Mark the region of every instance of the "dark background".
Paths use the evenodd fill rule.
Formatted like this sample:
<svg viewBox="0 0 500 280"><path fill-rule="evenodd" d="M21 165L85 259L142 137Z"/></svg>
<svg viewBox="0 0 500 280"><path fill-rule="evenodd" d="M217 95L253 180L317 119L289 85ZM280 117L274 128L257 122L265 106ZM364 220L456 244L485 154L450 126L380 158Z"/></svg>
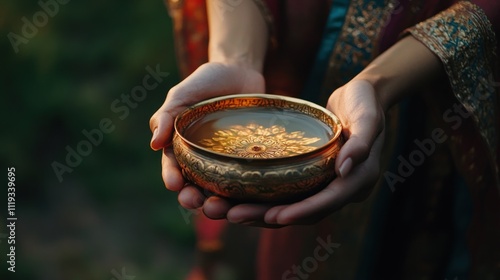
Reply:
<svg viewBox="0 0 500 280"><path fill-rule="evenodd" d="M0 156L3 178L0 229L1 279L104 279L109 280L182 279L192 264L194 239L192 224L179 210L175 194L166 190L161 180L160 153L149 150L150 131L148 123L150 117L162 103L169 88L179 81L174 58L171 20L162 0L136 1L69 0L65 5L57 1L41 0L57 4L58 10L51 15L44 11L38 1L0 1L0 78L2 134L0 140ZM6 262L8 250L6 221L7 209L7 167L15 167L16 191L16 273L8 272ZM134 102L135 109L127 105L130 114L113 112L112 105L122 94L129 95L134 87L141 85L148 65L154 69L158 66L161 71L170 73L155 89L149 91L143 101ZM91 151L83 150L87 138L81 131L100 131L99 124L105 118L109 119L114 127L112 132L104 133L101 141L96 142ZM69 150L79 151L84 153L79 162L72 167L65 161ZM63 173L61 182L54 171L54 161L66 166L73 171ZM25 24L24 17L38 29L31 34L22 32ZM24 38L15 51L13 33ZM46 21L39 13L46 13ZM39 27L34 24L38 19Z"/></svg>

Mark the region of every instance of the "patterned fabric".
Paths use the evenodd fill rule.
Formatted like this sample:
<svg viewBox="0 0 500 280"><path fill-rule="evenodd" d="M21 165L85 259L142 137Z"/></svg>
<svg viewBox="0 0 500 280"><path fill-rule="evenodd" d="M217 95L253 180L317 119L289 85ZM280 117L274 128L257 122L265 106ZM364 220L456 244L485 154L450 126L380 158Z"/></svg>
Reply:
<svg viewBox="0 0 500 280"><path fill-rule="evenodd" d="M472 3L463 1L442 13L408 30L411 34L422 42L437 55L442 61L449 78L454 94L467 111L472 113L472 117L489 147L490 155L496 155L497 149L497 140L495 111L496 97L495 83L493 79L493 71L491 62L495 60L495 50L496 44L495 35L488 19L482 10ZM493 165L496 160L492 160Z"/></svg>
<svg viewBox="0 0 500 280"><path fill-rule="evenodd" d="M178 60L179 71L182 77L186 77L202 64L208 61L208 25L205 0L164 0L173 22L175 41L175 48Z"/></svg>
<svg viewBox="0 0 500 280"><path fill-rule="evenodd" d="M269 92L297 96L305 86L317 51L321 49L321 39L333 32L330 53L321 56L328 69L308 80L319 83L312 88L321 89L320 104L324 102L330 93L353 77L377 56L404 35L410 34L422 42L442 60L448 79L434 86L435 91L427 93L429 103L412 102L394 108L388 115L387 135L396 135L399 141L388 137L387 142L393 149L383 155L394 158L415 150L414 140L429 136L433 127L446 128L447 145L437 146L432 156L392 194L386 185L379 184L368 199L362 203L350 205L314 226L288 227L277 230L261 230L209 220L200 215L196 219L200 265L193 273L205 279L218 279L213 270L218 267L230 268L233 279L443 279L447 278L494 279L500 275L500 224L496 213L500 213L498 188L498 137L495 132L500 128L496 93L498 76L494 76L493 67L498 58L494 56L496 45L494 30L500 30L499 21L491 18L498 6L497 1L481 1L481 8L469 2L452 0L329 0L321 1L254 0L271 29L272 39L277 42L269 52L265 67L266 87ZM174 24L181 75L186 76L207 60L208 31L204 0L167 0ZM312 259L313 251L326 240L338 244L326 260ZM337 27L325 28L334 11ZM430 117L431 109L437 109L437 122ZM456 115L445 115L451 108ZM397 147L399 142L407 143L405 147Z"/></svg>
<svg viewBox="0 0 500 280"><path fill-rule="evenodd" d="M468 250L471 256L471 269L470 274L477 278L486 279L497 275L500 256L500 243L495 241L485 242L477 242L481 240L493 240L500 235L498 216L490 213L499 213L498 196L499 184L498 173L498 145L499 141L497 132L499 127L498 96L498 85L495 81L494 67L499 58L495 55L497 44L491 23L481 8L469 2L461 1L445 11L407 30L412 35L423 43L441 59L451 87L453 98L448 97L444 92L429 98L431 103L438 107L444 122L448 124L447 135L450 135L450 147L457 166L467 183L473 204L471 211L473 215L467 231L467 239Z"/></svg>
<svg viewBox="0 0 500 280"><path fill-rule="evenodd" d="M329 65L330 69L324 80L322 101L327 100L333 89L341 86L350 80L354 75L358 73L372 61L378 52L379 37L382 29L395 11L397 7L397 0L391 0L375 1L353 0L347 12L346 19L337 43L329 59Z"/></svg>

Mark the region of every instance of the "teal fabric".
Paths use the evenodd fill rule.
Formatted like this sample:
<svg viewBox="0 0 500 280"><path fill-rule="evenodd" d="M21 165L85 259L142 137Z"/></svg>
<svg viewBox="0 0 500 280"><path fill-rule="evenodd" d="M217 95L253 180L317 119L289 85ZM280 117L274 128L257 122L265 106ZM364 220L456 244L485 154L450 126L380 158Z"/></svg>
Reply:
<svg viewBox="0 0 500 280"><path fill-rule="evenodd" d="M333 89L329 88L322 88L329 66L331 56L340 36L345 23L347 13L350 7L351 1L347 0L333 0L321 43L314 63L304 89L301 94L301 98L323 105L329 95ZM362 59L355 63L350 57L343 57L341 65L337 65L338 71L338 77L345 83L349 81L352 77L362 71L365 66L364 62L372 59L373 55L370 48L358 48L356 41L360 40L359 36L366 36L362 34L349 34L343 39L346 44L353 47L358 55L361 54ZM367 1L355 7L358 11L354 12L358 14L369 6L373 9L379 7L386 7L385 0L375 0L373 1ZM370 41L370 38L361 38L361 41ZM356 28L351 25L350 28Z"/></svg>
<svg viewBox="0 0 500 280"><path fill-rule="evenodd" d="M328 17L321 44L319 50L309 77L304 89L301 94L301 98L317 103L319 102L320 92L322 84L326 71L328 68L329 58L341 31L344 23L346 14L350 4L350 0L334 0L331 5L331 9Z"/></svg>
<svg viewBox="0 0 500 280"><path fill-rule="evenodd" d="M473 207L473 203L469 189L464 179L461 175L457 174L455 178L454 187L453 223L455 236L454 237L452 251L446 272L446 279L467 279L470 270L471 262L470 254L467 248L467 234L469 226L472 220Z"/></svg>

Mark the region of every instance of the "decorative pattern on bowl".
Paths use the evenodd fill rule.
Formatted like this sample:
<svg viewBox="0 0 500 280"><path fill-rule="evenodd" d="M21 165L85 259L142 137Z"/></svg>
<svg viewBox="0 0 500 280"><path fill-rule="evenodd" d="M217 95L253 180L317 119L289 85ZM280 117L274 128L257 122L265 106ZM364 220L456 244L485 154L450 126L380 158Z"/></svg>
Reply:
<svg viewBox="0 0 500 280"><path fill-rule="evenodd" d="M335 159L343 143L341 136L341 124L337 117L329 111L315 104L300 99L266 94L239 94L212 99L196 104L177 116L174 126L173 150L185 178L195 184L218 195L243 201L273 202L295 200L319 190L335 178L334 165ZM325 131L324 135L310 135L314 126ZM222 117L202 123L204 119L214 116L219 113ZM218 127L218 123L231 123ZM259 122L251 119L254 115ZM263 118L260 112L267 114Z"/></svg>

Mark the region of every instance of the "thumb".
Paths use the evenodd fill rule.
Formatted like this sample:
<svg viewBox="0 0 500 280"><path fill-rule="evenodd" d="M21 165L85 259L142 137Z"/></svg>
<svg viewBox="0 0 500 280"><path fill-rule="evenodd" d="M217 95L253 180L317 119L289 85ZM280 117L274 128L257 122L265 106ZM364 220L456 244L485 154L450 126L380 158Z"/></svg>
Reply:
<svg viewBox="0 0 500 280"><path fill-rule="evenodd" d="M151 117L150 122L150 128L153 134L151 140L150 145L151 149L156 150L154 151L160 150L170 145L172 139L172 135L174 122L174 118L170 112L162 107Z"/></svg>
<svg viewBox="0 0 500 280"><path fill-rule="evenodd" d="M170 144L174 127L174 121L175 117L189 106L193 105L200 101L219 96L244 92L258 92L263 91L264 85L264 80L261 74L255 71L240 67L234 65L230 66L219 63L206 63L195 70L191 75L169 90L165 101L161 108L150 118L150 128L153 133L150 145L153 150L158 150L164 148Z"/></svg>
<svg viewBox="0 0 500 280"><path fill-rule="evenodd" d="M177 115L186 109L190 105L191 105L198 100L189 100L193 95L188 82L190 80L184 80L184 81L170 89L163 104L152 116L149 123L151 132L153 133L150 143L151 148L156 151L167 147L171 144L174 127L174 121Z"/></svg>
<svg viewBox="0 0 500 280"><path fill-rule="evenodd" d="M384 125L384 113L377 99L372 85L366 81L357 81L346 86L345 90L342 94L346 97L341 105L344 109L340 114L341 121L344 125L343 130L343 135L347 140L340 151L335 165L336 173L341 177L346 177L353 168L367 159L374 143L378 136L383 131Z"/></svg>

